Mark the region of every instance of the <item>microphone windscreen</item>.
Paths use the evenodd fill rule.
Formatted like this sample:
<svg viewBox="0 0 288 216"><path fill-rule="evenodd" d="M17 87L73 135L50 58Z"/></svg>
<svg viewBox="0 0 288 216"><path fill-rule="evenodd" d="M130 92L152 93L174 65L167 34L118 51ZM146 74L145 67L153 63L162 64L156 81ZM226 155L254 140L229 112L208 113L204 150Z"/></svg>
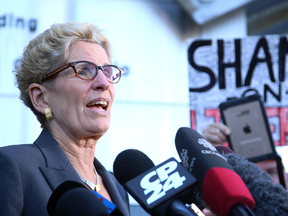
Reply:
<svg viewBox="0 0 288 216"><path fill-rule="evenodd" d="M228 155L224 155L228 160L229 164L232 166L235 171L243 180L249 190L253 196L256 204L253 210L254 214L257 215L282 216L286 216L288 211L288 193L286 189L282 185L275 183L271 182L271 176L267 173L263 171L255 164L249 161L242 156L235 154Z"/></svg>
<svg viewBox="0 0 288 216"><path fill-rule="evenodd" d="M225 168L218 167L216 168L212 168L208 170L205 176L203 183L202 192L203 198L207 205L218 215L230 215L230 211L233 206L238 203L242 203L252 209L254 207L255 203L248 189L241 179L238 174L230 170Z"/></svg>
<svg viewBox="0 0 288 216"><path fill-rule="evenodd" d="M149 157L142 152L138 150L134 149L127 149L118 154L118 155L115 160L113 166L113 170L115 177L119 182L122 185L136 177L141 174L154 167L155 166L154 164Z"/></svg>
<svg viewBox="0 0 288 216"><path fill-rule="evenodd" d="M50 216L83 216L81 215L90 216L109 216L108 210L98 197L97 197L82 184L77 182L71 181L66 181L59 186L55 189L50 198L47 205L47 211Z"/></svg>

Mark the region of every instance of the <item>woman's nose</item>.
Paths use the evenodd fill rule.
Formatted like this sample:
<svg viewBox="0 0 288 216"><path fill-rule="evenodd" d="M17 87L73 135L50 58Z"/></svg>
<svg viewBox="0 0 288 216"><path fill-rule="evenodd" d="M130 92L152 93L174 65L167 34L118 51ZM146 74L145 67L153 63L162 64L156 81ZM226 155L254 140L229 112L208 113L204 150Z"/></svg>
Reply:
<svg viewBox="0 0 288 216"><path fill-rule="evenodd" d="M111 84L107 79L102 70L100 68L97 75L94 79L93 82L93 90L94 88L97 89L101 89L99 88L105 89L109 88L109 87Z"/></svg>

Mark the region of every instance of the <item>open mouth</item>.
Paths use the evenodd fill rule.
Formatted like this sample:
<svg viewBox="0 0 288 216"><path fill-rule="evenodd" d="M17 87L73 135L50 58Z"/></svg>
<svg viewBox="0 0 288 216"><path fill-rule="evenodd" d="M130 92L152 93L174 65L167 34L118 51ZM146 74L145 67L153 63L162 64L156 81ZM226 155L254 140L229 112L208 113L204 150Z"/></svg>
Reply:
<svg viewBox="0 0 288 216"><path fill-rule="evenodd" d="M100 100L100 101L93 102L88 104L87 107L94 107L99 110L104 111L106 111L108 106L108 105L107 101Z"/></svg>

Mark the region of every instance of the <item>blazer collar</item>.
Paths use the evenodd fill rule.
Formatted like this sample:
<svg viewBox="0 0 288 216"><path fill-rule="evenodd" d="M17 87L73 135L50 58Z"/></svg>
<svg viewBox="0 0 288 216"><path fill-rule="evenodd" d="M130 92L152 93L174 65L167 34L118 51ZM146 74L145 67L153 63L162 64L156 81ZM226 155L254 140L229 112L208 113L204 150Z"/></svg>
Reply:
<svg viewBox="0 0 288 216"><path fill-rule="evenodd" d="M53 191L62 183L68 180L75 181L81 183L82 182L78 174L72 165L70 161L57 142L49 132L44 129L39 136L35 141L34 144L38 146L44 157L46 162L46 166L41 166L40 169L51 187ZM94 161L94 165L97 171L102 177L105 183L105 187L110 195L113 202L123 214L124 216L128 216L129 213L123 200L118 190L109 173L99 161L95 157Z"/></svg>
<svg viewBox="0 0 288 216"><path fill-rule="evenodd" d="M43 130L39 136L34 143L39 148L43 155L47 166L41 166L40 168L42 172L46 178L52 189L54 190L62 183L68 180L75 181L82 183L80 178L67 156L53 137L48 131Z"/></svg>
<svg viewBox="0 0 288 216"><path fill-rule="evenodd" d="M105 186L113 202L118 208L121 213L125 216L129 216L130 215L128 210L129 206L128 207L122 198L117 187L116 186L116 182L112 180L111 174L107 171L101 163L95 158L94 161L94 165L97 171L102 177L105 183Z"/></svg>

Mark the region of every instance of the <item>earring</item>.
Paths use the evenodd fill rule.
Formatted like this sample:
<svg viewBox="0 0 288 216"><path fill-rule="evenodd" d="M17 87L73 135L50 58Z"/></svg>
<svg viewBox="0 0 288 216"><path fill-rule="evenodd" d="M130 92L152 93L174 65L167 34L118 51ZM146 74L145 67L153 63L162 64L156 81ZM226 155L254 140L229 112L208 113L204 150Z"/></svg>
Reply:
<svg viewBox="0 0 288 216"><path fill-rule="evenodd" d="M53 119L53 115L50 109L49 108L45 108L45 115L47 120L51 119L52 117Z"/></svg>

